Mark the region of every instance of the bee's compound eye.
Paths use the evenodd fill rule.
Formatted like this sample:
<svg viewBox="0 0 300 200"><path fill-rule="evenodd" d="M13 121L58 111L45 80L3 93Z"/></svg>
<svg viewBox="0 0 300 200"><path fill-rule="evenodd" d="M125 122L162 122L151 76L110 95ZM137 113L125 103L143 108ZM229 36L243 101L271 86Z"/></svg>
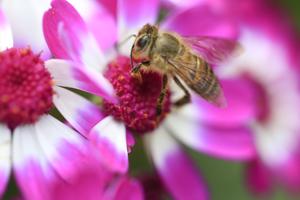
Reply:
<svg viewBox="0 0 300 200"><path fill-rule="evenodd" d="M150 36L146 35L144 36L137 41L137 46L142 49L143 49L148 42L149 41L149 37Z"/></svg>

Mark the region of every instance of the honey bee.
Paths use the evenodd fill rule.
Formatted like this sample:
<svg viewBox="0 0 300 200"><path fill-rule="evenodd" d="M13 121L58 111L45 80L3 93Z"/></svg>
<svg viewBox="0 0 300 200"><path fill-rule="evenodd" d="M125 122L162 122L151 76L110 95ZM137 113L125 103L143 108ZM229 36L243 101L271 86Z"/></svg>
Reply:
<svg viewBox="0 0 300 200"><path fill-rule="evenodd" d="M157 26L146 24L140 29L132 47L130 57L131 57L132 73L133 76L140 77L139 71L142 67L146 69L157 71L163 75L162 84L162 89L159 97L157 101L157 115L161 115L162 105L167 91L168 77L172 77L176 84L183 90L185 95L174 103L176 106L181 106L191 101L191 96L188 90L181 81L182 80L191 89L206 100L220 107L226 106L226 102L220 84L211 67L212 64L218 64L231 55L232 51L238 47L237 43L230 40L213 37L208 37L204 36L200 37L184 37L172 32L167 32L159 30Z"/></svg>

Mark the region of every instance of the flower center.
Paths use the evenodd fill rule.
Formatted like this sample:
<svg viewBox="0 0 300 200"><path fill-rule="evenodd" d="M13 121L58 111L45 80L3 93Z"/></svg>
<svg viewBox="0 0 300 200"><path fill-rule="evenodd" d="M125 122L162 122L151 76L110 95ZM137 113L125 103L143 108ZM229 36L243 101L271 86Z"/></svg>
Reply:
<svg viewBox="0 0 300 200"><path fill-rule="evenodd" d="M35 55L29 48L11 48L4 51L0 52L0 122L6 123L10 128L14 128L19 125L22 124L34 123L41 115L46 113L52 108L52 99L53 93L51 76L44 66L44 62L40 59L39 55Z"/></svg>
<svg viewBox="0 0 300 200"><path fill-rule="evenodd" d="M106 72L105 73L106 78L110 81L114 88L119 99L119 103L115 104L105 101L103 104L104 110L107 114L112 115L117 119L123 121L129 129L135 132L142 133L148 132L153 130L157 127L170 111L171 100L170 99L170 92L168 91L163 103L161 116L157 116L156 111L158 98L162 89L162 77L159 73L151 71L141 71L142 81L139 80L131 76L131 70L130 59L126 57L121 56L109 64Z"/></svg>

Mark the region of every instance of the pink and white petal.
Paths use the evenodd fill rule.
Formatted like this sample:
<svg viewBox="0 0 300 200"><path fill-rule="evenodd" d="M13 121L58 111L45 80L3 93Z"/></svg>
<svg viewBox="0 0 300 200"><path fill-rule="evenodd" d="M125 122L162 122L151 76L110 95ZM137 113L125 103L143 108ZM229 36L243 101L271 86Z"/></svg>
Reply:
<svg viewBox="0 0 300 200"><path fill-rule="evenodd" d="M259 161L255 159L249 162L247 167L246 170L246 178L247 184L250 190L255 193L258 194L266 194L271 192L273 185L274 179L273 181L272 175L270 170L266 167Z"/></svg>
<svg viewBox="0 0 300 200"><path fill-rule="evenodd" d="M76 9L80 14L83 18L87 25L87 26L91 31L96 39L102 50L106 50L114 45L117 39L117 26L115 18L115 14L108 10L111 5L114 1L109 1L112 2L106 5L102 3L102 0L100 4L97 0L88 0L84 1L72 0L68 0ZM105 32L103 29L105 26Z"/></svg>
<svg viewBox="0 0 300 200"><path fill-rule="evenodd" d="M36 52L42 52L41 56L44 58L50 58L50 53L43 35L42 26L42 18L44 13L50 5L51 0L30 0L25 3L21 0L3 0L2 3L4 12L9 22L12 29L14 45L16 47L20 47L29 46Z"/></svg>
<svg viewBox="0 0 300 200"><path fill-rule="evenodd" d="M195 199L200 200L208 199L208 192L206 186L201 177L196 167L184 152L180 146L170 134L164 128L160 127L159 129L145 137L145 141L154 163L166 187L174 198L180 200L185 200L188 196L191 200Z"/></svg>
<svg viewBox="0 0 300 200"><path fill-rule="evenodd" d="M73 178L77 176L77 172L82 169L87 165L88 161L88 152L87 139L82 136L74 130L68 126L49 115L45 115L35 125L36 136L40 146L43 152L49 163L56 172L63 180L72 184Z"/></svg>
<svg viewBox="0 0 300 200"><path fill-rule="evenodd" d="M164 28L178 33L185 36L198 36L202 35L207 36L213 36L222 37L226 38L233 39L237 37L238 31L235 24L229 19L222 15L211 7L207 5L203 4L198 4L192 7L188 7L185 9L180 9L176 12L172 13L166 20L162 26Z"/></svg>
<svg viewBox="0 0 300 200"><path fill-rule="evenodd" d="M0 198L1 198L5 190L10 176L11 170L11 132L6 126L2 125L0 125L0 135L1 133L0 142Z"/></svg>
<svg viewBox="0 0 300 200"><path fill-rule="evenodd" d="M70 61L57 59L51 59L45 62L46 69L48 69L52 76L56 85L65 87L69 87L86 91L95 95L100 96L107 100L114 102L115 100L114 91L112 86L106 78L99 72L95 72L84 68L81 64Z"/></svg>
<svg viewBox="0 0 300 200"><path fill-rule="evenodd" d="M221 80L221 85L227 102L227 106L221 109L207 102L203 99L195 95L192 100L195 107L194 108L197 113L193 118L197 118L203 123L211 125L217 125L224 128L231 127L244 126L255 119L259 113L257 103L257 94L258 96L257 89L251 82L245 79L241 78L239 79L229 79ZM192 114L187 112L186 114Z"/></svg>
<svg viewBox="0 0 300 200"><path fill-rule="evenodd" d="M13 46L13 37L12 33L11 28L6 18L2 9L0 11L0 51L4 50Z"/></svg>
<svg viewBox="0 0 300 200"><path fill-rule="evenodd" d="M13 137L12 156L14 173L19 187L25 199L35 199L33 200L41 199L50 200L48 190L49 183L60 178L53 169L52 169L43 153L36 134L36 130L34 125L18 126L14 131Z"/></svg>
<svg viewBox="0 0 300 200"><path fill-rule="evenodd" d="M215 156L227 158L232 159L245 160L252 158L256 153L252 135L249 129L241 127L231 128L222 128L211 126L207 126L197 119L197 113L194 111L197 110L194 104L190 104L172 113L166 120L164 125L172 134L182 142L187 145L196 150L203 153L207 153ZM192 112L196 117L190 117Z"/></svg>
<svg viewBox="0 0 300 200"><path fill-rule="evenodd" d="M163 0L162 3L163 6L168 8L171 9L181 9L186 7L190 7L200 3L205 2L205 0L184 0L186 1L178 0Z"/></svg>
<svg viewBox="0 0 300 200"><path fill-rule="evenodd" d="M99 156L104 165L113 171L115 171L123 173L127 171L128 167L128 156L126 140L126 132L125 125L120 122L116 121L112 116L108 116L101 121L91 130L90 135L90 139L95 148L99 152Z"/></svg>
<svg viewBox="0 0 300 200"><path fill-rule="evenodd" d="M54 89L56 93L54 96L53 100L56 107L65 118L71 125L73 127L77 130L82 134L87 137L91 130L103 117L98 107L83 97L75 93L63 88L59 87L55 87Z"/></svg>
<svg viewBox="0 0 300 200"><path fill-rule="evenodd" d="M39 199L52 200L54 186L68 183L72 183L79 170L84 169L87 164L86 159L86 140L69 127L48 115L47 116L43 116L33 125L18 126L14 132L13 143L13 166L17 181L24 195L25 199Z"/></svg>
<svg viewBox="0 0 300 200"><path fill-rule="evenodd" d="M115 181L113 185L106 190L104 199L124 200L142 200L144 199L144 195L142 186L138 180L131 178L127 176L122 176L124 177L120 177L117 181Z"/></svg>
<svg viewBox="0 0 300 200"><path fill-rule="evenodd" d="M55 57L60 58L69 59L85 64L81 67L84 67L90 70L96 70L97 72L104 69L105 65L105 59L102 53L97 44L96 40L88 29L85 23L79 14L72 5L65 1L55 0L51 2L52 8L47 11L44 15L43 22L43 28L45 37L48 45L51 51Z"/></svg>
<svg viewBox="0 0 300 200"><path fill-rule="evenodd" d="M159 1L157 0L118 0L117 9L117 13L119 41L121 41L125 38L132 34L136 34L139 29L144 25L147 23L154 24L158 17L159 11Z"/></svg>

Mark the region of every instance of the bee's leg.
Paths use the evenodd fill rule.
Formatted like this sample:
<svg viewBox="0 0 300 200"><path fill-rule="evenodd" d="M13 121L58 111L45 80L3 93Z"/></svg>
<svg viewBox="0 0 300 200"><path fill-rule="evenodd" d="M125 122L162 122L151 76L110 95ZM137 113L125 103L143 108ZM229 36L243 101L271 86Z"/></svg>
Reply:
<svg viewBox="0 0 300 200"><path fill-rule="evenodd" d="M140 68L143 66L149 66L150 64L150 62L148 61L146 62L144 62L140 63L132 68L131 71L131 75L139 80L139 82L142 82L142 78L140 72Z"/></svg>
<svg viewBox="0 0 300 200"><path fill-rule="evenodd" d="M131 70L131 76L135 78L141 83L142 83L142 79L140 71L140 67L141 68L143 64L141 63L137 64L139 65L134 66Z"/></svg>
<svg viewBox="0 0 300 200"><path fill-rule="evenodd" d="M139 73L140 68L143 66L149 66L150 64L150 62L148 61L144 61L146 62L142 62L132 68L131 71L132 74Z"/></svg>
<svg viewBox="0 0 300 200"><path fill-rule="evenodd" d="M156 115L159 116L161 115L162 109L162 105L167 92L167 89L168 77L165 73L163 76L162 85L162 89L158 99L157 102Z"/></svg>
<svg viewBox="0 0 300 200"><path fill-rule="evenodd" d="M179 106L178 107L190 102L191 98L189 91L188 91L176 76L173 77L173 78L176 84L184 91L185 95L174 103L175 106Z"/></svg>
<svg viewBox="0 0 300 200"><path fill-rule="evenodd" d="M134 74L139 73L140 68L142 67L143 63L139 63L138 65L134 66L131 70L131 74Z"/></svg>

